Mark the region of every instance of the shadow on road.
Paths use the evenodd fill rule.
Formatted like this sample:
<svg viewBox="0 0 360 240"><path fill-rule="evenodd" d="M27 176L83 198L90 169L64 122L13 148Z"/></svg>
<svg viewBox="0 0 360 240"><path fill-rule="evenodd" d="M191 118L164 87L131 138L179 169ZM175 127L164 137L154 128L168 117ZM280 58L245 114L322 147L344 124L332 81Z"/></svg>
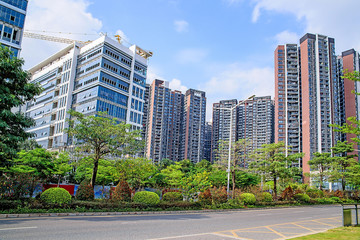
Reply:
<svg viewBox="0 0 360 240"><path fill-rule="evenodd" d="M153 214L155 215L117 215L95 216L66 216L56 217L58 216L50 217L38 217L16 218L9 218L0 220L0 224L15 224L22 223L30 221L34 222L37 221L64 221L69 220L76 221L76 220L80 221L101 222L124 221L128 222L144 220L145 221L157 221L161 220L172 221L182 220L197 219L203 219L210 218L204 214L172 214L166 215L158 214L160 215Z"/></svg>

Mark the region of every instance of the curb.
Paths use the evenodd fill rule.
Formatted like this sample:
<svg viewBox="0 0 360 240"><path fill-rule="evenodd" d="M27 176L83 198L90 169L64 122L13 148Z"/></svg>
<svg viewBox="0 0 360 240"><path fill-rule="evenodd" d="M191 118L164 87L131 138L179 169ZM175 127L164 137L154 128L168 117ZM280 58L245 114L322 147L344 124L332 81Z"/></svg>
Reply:
<svg viewBox="0 0 360 240"><path fill-rule="evenodd" d="M83 212L61 213L40 213L18 214L0 214L0 219L27 218L32 217L30 218L37 217L65 217L70 216L68 217L81 216L114 216L121 215L119 216L128 215L155 215L182 214L206 213L213 213L232 212L236 212L254 210L280 209L288 208L311 207L317 207L338 206L336 205L308 205L304 206L290 206L282 207L250 208L232 209L228 209L210 210L212 209L204 210L200 210L178 211L154 211L132 212Z"/></svg>

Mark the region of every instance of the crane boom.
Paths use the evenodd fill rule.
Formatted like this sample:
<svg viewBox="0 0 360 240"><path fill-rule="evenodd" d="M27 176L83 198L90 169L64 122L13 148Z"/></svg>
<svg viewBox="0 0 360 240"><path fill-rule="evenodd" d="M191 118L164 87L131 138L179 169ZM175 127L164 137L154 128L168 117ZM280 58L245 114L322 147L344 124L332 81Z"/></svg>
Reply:
<svg viewBox="0 0 360 240"><path fill-rule="evenodd" d="M22 36L26 37L31 38L44 40L56 42L69 44L73 44L74 42L78 42L83 44L87 44L91 41L87 41L87 42L70 39L58 37L45 35L34 33L24 31L24 35Z"/></svg>

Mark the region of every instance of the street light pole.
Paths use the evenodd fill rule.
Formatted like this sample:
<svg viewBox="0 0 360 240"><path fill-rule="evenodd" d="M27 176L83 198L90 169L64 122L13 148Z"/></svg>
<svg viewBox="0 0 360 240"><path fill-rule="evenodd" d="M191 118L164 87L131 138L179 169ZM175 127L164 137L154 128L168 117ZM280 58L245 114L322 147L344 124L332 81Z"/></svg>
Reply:
<svg viewBox="0 0 360 240"><path fill-rule="evenodd" d="M230 110L230 133L229 138L228 157L228 167L226 171L227 173L227 195L229 199L230 189L230 180L231 162L231 152L232 138L233 112L238 106L255 97L255 95L253 95L244 100L239 102L239 103L232 107L228 108L218 108L216 109L223 110Z"/></svg>

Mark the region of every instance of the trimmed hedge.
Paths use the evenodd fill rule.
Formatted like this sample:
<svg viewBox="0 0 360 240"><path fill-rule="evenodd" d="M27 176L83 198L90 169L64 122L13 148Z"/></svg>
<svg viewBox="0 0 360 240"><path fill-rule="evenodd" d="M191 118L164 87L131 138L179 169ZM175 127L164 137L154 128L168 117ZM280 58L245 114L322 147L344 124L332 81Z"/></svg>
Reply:
<svg viewBox="0 0 360 240"><path fill-rule="evenodd" d="M147 191L143 191L135 193L134 198L133 196L133 201L136 203L144 204L149 205L155 205L159 203L160 202L160 198L156 193Z"/></svg>
<svg viewBox="0 0 360 240"><path fill-rule="evenodd" d="M57 187L55 188L51 188L46 190L41 194L40 199L46 203L63 205L61 204L67 204L71 201L71 197L70 193L66 190L62 188L57 188Z"/></svg>
<svg viewBox="0 0 360 240"><path fill-rule="evenodd" d="M112 199L119 201L130 202L131 200L131 190L127 182L123 180L119 182L114 191L112 197Z"/></svg>
<svg viewBox="0 0 360 240"><path fill-rule="evenodd" d="M163 195L163 200L165 201L172 202L181 201L183 200L183 196L182 193L178 192L168 192Z"/></svg>
<svg viewBox="0 0 360 240"><path fill-rule="evenodd" d="M310 202L310 198L309 195L305 194L304 194L298 193L300 194L295 194L294 197L294 199L300 202Z"/></svg>
<svg viewBox="0 0 360 240"><path fill-rule="evenodd" d="M93 188L88 181L84 180L83 183L82 181L76 192L75 197L78 200L82 200L89 201L94 200L94 190Z"/></svg>
<svg viewBox="0 0 360 240"><path fill-rule="evenodd" d="M272 202L273 200L272 195L268 192L265 192L261 193L261 201L266 202Z"/></svg>
<svg viewBox="0 0 360 240"><path fill-rule="evenodd" d="M242 202L246 205L252 205L256 203L256 198L254 194L250 193L244 193L242 194L241 194L239 198L241 202Z"/></svg>

